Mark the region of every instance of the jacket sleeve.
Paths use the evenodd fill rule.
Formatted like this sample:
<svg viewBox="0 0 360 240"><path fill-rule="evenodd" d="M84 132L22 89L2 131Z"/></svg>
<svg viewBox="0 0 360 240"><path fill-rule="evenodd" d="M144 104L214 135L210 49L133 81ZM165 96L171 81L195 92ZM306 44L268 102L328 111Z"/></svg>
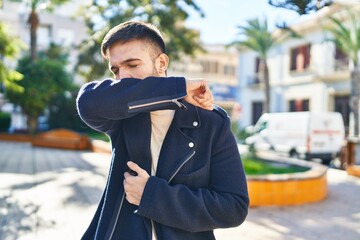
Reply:
<svg viewBox="0 0 360 240"><path fill-rule="evenodd" d="M116 121L122 119L129 118L141 112L165 109L177 109L185 107L179 100L186 96L186 86L185 79L181 77L169 77L165 78L157 77L149 77L143 80L128 78L117 81L109 79L87 83L80 90L77 99L77 106L78 112L82 120L88 125L96 130L104 132L108 132Z"/></svg>
<svg viewBox="0 0 360 240"><path fill-rule="evenodd" d="M224 228L238 226L244 221L247 215L249 202L246 179L236 142L231 132L228 119L220 130L212 150L209 188L202 188L193 190L183 184L171 185L165 180L157 177L150 177L145 188L137 213L143 216L151 219L161 224L191 232L198 232L212 230L218 228Z"/></svg>

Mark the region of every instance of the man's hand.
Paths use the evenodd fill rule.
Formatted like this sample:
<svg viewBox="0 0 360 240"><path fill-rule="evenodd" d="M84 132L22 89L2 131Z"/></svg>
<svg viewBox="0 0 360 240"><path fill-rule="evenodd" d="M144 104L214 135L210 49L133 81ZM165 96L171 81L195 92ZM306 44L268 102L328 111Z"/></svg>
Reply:
<svg viewBox="0 0 360 240"><path fill-rule="evenodd" d="M208 110L213 110L213 101L214 103L213 97L208 84L206 81L201 79L197 80L187 79L186 82L186 86L187 96L183 99L186 101L191 104L202 108Z"/></svg>
<svg viewBox="0 0 360 240"><path fill-rule="evenodd" d="M132 176L129 172L125 172L124 176L125 178L123 183L127 201L132 204L139 206L145 186L147 182L150 177L148 173L143 169L139 167L136 163L130 161L126 163L130 169L131 170L137 173L137 176Z"/></svg>

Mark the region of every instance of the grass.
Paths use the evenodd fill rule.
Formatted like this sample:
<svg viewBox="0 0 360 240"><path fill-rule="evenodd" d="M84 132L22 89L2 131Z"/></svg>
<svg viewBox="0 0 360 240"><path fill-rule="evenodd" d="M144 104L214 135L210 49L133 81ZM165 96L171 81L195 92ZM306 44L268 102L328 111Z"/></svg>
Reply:
<svg viewBox="0 0 360 240"><path fill-rule="evenodd" d="M108 142L110 142L110 140L108 136L106 134L94 131L90 131L86 133L89 137L90 138L98 140L102 140Z"/></svg>
<svg viewBox="0 0 360 240"><path fill-rule="evenodd" d="M305 167L294 165L289 164L270 161L265 160L249 155L245 155L243 156L242 157L242 162L244 166L245 171L247 175L251 175L272 174L283 174L290 173L303 172L309 170L307 167Z"/></svg>

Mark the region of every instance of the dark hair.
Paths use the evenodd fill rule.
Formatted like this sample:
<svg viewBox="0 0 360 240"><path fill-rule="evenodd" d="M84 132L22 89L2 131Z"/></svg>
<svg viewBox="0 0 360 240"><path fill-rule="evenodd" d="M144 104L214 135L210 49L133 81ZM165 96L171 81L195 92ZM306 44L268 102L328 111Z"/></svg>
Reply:
<svg viewBox="0 0 360 240"><path fill-rule="evenodd" d="M141 40L149 43L157 47L161 53L166 53L165 44L163 38L160 32L154 25L138 21L127 21L116 26L109 30L109 31L104 38L101 47L101 53L104 58L107 59L107 50L115 43L120 42L125 43L134 40Z"/></svg>

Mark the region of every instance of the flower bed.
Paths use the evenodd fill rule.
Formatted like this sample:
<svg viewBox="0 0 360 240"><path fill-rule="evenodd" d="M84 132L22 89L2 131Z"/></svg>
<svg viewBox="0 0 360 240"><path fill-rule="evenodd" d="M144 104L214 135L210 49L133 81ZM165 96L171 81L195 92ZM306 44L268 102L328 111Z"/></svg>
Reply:
<svg viewBox="0 0 360 240"><path fill-rule="evenodd" d="M250 199L250 207L261 206L279 206L298 205L320 201L326 198L328 192L327 179L327 167L317 163L309 162L281 157L274 157L266 155L261 156L257 156L263 159L268 159L269 161L278 162L306 167L310 170L294 173L272 174L251 175L247 175L247 179Z"/></svg>

